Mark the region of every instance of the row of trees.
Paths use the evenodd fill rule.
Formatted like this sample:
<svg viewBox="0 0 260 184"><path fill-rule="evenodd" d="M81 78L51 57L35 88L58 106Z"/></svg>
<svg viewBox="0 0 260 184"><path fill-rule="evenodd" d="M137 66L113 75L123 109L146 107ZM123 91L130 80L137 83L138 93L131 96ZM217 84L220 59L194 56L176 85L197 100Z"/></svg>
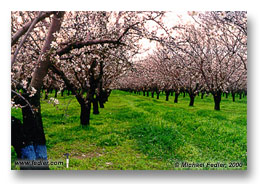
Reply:
<svg viewBox="0 0 260 184"><path fill-rule="evenodd" d="M46 142L43 127L40 99L42 89L47 90L53 87L60 90L68 89L76 98L81 107L80 122L83 125L89 125L89 121L91 104L93 104L94 113L98 114L98 103L102 108L110 92L110 86L113 81L131 65L131 59L139 50L138 40L142 39L146 30L145 25L147 21L158 20L163 16L164 12L12 12L11 17L11 38L12 59L11 63L12 93L12 106L22 108L23 121L22 125L17 126L22 130L22 134L13 133L22 137L13 139L12 143L16 149L17 154L20 158L32 160L37 159L47 159L47 155ZM12 122L20 123L14 117Z"/></svg>
<svg viewBox="0 0 260 184"><path fill-rule="evenodd" d="M161 43L154 53L142 60L135 63L133 69L116 81L115 87L121 89L139 91L150 91L153 95L154 91L158 96L161 91L165 91L167 101L171 91L175 91L176 101L180 92L187 92L190 97L190 106L193 106L195 97L199 92L203 93L210 93L213 95L215 104L214 109L220 111L221 93L231 93L234 99L235 93L246 93L247 89L247 41L246 16L246 12L205 12L207 13L192 14L193 23L182 26L174 27L168 30L165 28L166 35L164 39L158 40L154 35L154 39Z"/></svg>
<svg viewBox="0 0 260 184"><path fill-rule="evenodd" d="M194 23L169 26L164 21L167 12L53 12L11 12L11 51L12 55L11 64L12 106L22 108L23 122L20 128L23 136L14 143L20 158L32 159L47 159L47 152L41 112L40 96L42 90L48 91L53 89L57 92L67 89L75 96L81 108L80 121L81 125L89 125L91 105L93 108L93 114L99 114L98 107L103 108L112 89L125 89L149 91L156 92L165 91L168 96L170 91L175 91L177 95L183 90L188 92L193 101L198 92L209 92L213 94L216 104L215 109L219 109L220 93L229 91L246 90L246 67L247 63L246 40L247 36L246 25L246 12L212 12L198 13L190 12ZM143 50L141 42L144 38L159 43L155 52L144 59L137 59Z"/></svg>

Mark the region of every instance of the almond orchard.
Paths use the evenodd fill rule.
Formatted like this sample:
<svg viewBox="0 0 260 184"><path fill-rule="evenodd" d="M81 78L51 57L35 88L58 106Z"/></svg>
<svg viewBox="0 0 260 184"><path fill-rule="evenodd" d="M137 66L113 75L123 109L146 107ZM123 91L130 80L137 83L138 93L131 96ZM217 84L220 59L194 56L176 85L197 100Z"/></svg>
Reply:
<svg viewBox="0 0 260 184"><path fill-rule="evenodd" d="M181 13L152 11L83 11L74 12L52 11L45 12L25 11L12 11L11 16L11 90L12 122L12 159L42 160L63 158L63 153L68 152L72 159L72 169L174 169L174 162L186 161L215 163L220 159L228 165L230 160L242 163L240 169L246 169L246 123L247 69L247 13L242 11L210 12L185 12ZM12 169L64 169L47 165L41 166L12 166ZM117 160L125 157L125 165ZM111 151L118 149L111 157ZM85 150L79 145L87 145ZM226 157L221 157L221 150ZM194 140L190 137L194 132ZM192 122L193 115L196 122ZM213 137L212 132L217 132ZM206 167L201 169L211 169ZM233 111L234 115L229 114Z"/></svg>

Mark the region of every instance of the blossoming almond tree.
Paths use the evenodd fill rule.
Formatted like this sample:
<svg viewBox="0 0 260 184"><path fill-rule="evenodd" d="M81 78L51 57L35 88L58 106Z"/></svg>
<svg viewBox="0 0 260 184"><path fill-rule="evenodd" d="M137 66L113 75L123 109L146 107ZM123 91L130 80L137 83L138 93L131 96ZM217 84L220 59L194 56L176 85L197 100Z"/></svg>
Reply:
<svg viewBox="0 0 260 184"><path fill-rule="evenodd" d="M196 94L200 91L203 92L212 93L215 103L214 110L220 110L221 94L229 92L240 91L239 88L246 92L247 54L247 33L246 12L189 12L193 21L185 24L175 25L171 27L167 27L159 24L166 33L158 37L157 32L147 32L146 37L163 45L163 52L170 53L171 57L160 57L160 52L155 52L153 58L157 58L153 61L148 57L139 62L143 69L139 69L138 73L143 74L144 79L151 78L147 76L157 76L158 81L163 87L166 92L166 97L169 97L169 89L175 88L179 89L183 89L189 93L190 97L190 105L193 105ZM145 90L152 82L148 80L141 80L139 86ZM127 85L124 81L124 88L130 88L131 82ZM151 65L157 71L154 73L149 69Z"/></svg>
<svg viewBox="0 0 260 184"><path fill-rule="evenodd" d="M114 72L112 62L118 62L121 68L125 65L138 50L136 43L143 35L144 30L142 26L147 19L152 19L151 13L156 17L162 14L159 12L157 13L149 12L71 12L66 14L63 22L65 26L61 30L57 36L56 42L51 43L56 52L53 56L52 71L60 76L64 81L66 85L73 93L76 97L81 107L81 113L80 117L82 125L89 125L89 122L91 103L93 103L94 113L98 115L98 103L97 103L104 93L102 80L108 82L107 75L109 73L118 75L119 72ZM81 91L76 90L78 85ZM87 93L86 97L83 96L85 92ZM68 31L68 26L72 30ZM102 75L106 76L104 80Z"/></svg>
<svg viewBox="0 0 260 184"><path fill-rule="evenodd" d="M82 125L89 125L90 110L93 103L93 114L99 114L98 103L102 109L111 89L121 89L141 91L148 96L150 90L152 97L156 91L158 99L160 91L165 91L167 101L171 92L175 91L175 101L177 102L178 94L182 91L188 92L190 96L190 105L194 105L194 98L199 91L212 93L215 101L215 110L220 110L221 94L229 92L233 93L242 91L246 93L247 53L247 33L246 12L190 12L193 22L170 26L164 24L163 19L164 12L50 12L12 12L11 17L11 48L12 106L22 108L23 118L22 126L26 140L21 142L20 158L37 159L47 159L46 143L42 123L40 100L40 93L42 89L55 88L61 90L65 88L70 90L80 104L81 110L80 120ZM155 51L146 58L138 59L134 56L142 50L139 43L144 37L159 43ZM58 104L57 99L50 99L51 103Z"/></svg>
<svg viewBox="0 0 260 184"><path fill-rule="evenodd" d="M247 56L246 45L246 36L245 29L243 29L235 23L227 22L218 20L225 20L225 18L220 18L216 12L206 12L197 14L196 16L192 14L194 19L194 23L190 25L186 25L183 29L178 29L178 36L170 39L172 44L166 44L174 54L180 58L184 58L183 63L188 66L189 65L193 71L203 78L203 88L213 94L215 105L214 110L220 110L221 93L226 92L231 81L237 81L241 78L246 75ZM244 13L240 14L244 26L246 26L246 19ZM231 11L228 16L234 16ZM229 18L230 20L234 18Z"/></svg>
<svg viewBox="0 0 260 184"><path fill-rule="evenodd" d="M26 136L26 141L21 149L21 158L24 159L34 160L35 159L47 159L47 153L45 135L43 129L42 119L41 115L40 96L40 92L43 82L43 80L47 73L50 62L51 47L51 43L54 39L53 33L58 32L60 28L64 12L55 12L53 16L50 21L49 27L47 33L42 34L46 34L41 45L39 46L34 39L32 35L31 39L34 43L34 45L38 45L39 52L37 60L33 66L31 66L32 70L30 82L27 89L33 91L33 94L27 96L27 94L22 94L29 101L30 105L22 108L23 118L23 131ZM29 11L26 16L18 17L22 19L26 17L30 18L31 13ZM19 30L24 29L25 26L22 25L20 29L12 36L12 38L19 33ZM35 19L39 20L41 14L39 13ZM48 169L48 165L40 168L41 169ZM31 54L27 54L31 56L28 56L25 53L25 57L32 57ZM17 19L17 26L19 29L19 22ZM15 30L15 26L12 26L12 30L16 31ZM12 65L16 62L12 59ZM17 52L14 52L13 58L14 57ZM15 48L19 49L20 45ZM35 24L35 21L31 21L31 22ZM15 44L11 47L14 48ZM38 168L37 166L32 168ZM26 81L23 85L25 86ZM25 40L20 40L23 42ZM29 108L32 107L33 109Z"/></svg>
<svg viewBox="0 0 260 184"><path fill-rule="evenodd" d="M11 32L12 34L12 67L11 71L12 81L12 105L15 107L22 107L23 121L22 128L25 139L15 139L20 140L19 145L18 154L21 158L30 160L39 159L47 159L46 142L42 122L40 100L40 92L43 87L54 85L60 88L66 88L70 89L77 99L81 106L81 114L80 119L82 125L88 125L91 103L93 103L94 113L98 114L98 109L97 102L99 101L101 105L106 101L110 91L109 87L114 79L122 72L127 65L129 59L137 50L137 46L136 42L142 37L145 30L143 27L145 20L156 18L163 14L159 12L12 12L11 16L12 20ZM58 100L50 99L52 103L58 104ZM31 169L39 169L37 166ZM87 95L84 97L85 91Z"/></svg>

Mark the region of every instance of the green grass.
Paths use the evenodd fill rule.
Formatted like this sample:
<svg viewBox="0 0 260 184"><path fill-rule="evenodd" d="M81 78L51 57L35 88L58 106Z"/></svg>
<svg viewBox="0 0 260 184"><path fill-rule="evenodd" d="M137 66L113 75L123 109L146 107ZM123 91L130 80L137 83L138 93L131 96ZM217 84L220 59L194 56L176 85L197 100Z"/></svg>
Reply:
<svg viewBox="0 0 260 184"><path fill-rule="evenodd" d="M60 103L57 108L42 99L42 113L45 133L47 141L48 159L53 160L65 160L64 153L70 153L70 168L75 170L82 169L98 170L115 169L131 170L156 169L162 170L171 169L181 170L196 169L241 169L245 170L247 167L247 102L246 98L241 99L236 98L236 102L232 102L231 96L227 99L222 96L221 111L215 111L212 95L204 98L196 97L194 107L189 107L189 97L180 95L177 105L173 103L174 97L170 96L169 102L165 101L165 96L161 94L159 100L150 97L119 91L112 91L109 101L105 104L105 108L100 110L100 115L91 115L90 127L81 127L79 120L80 108L74 96L70 96L58 97ZM193 163L223 163L227 164L227 168L215 168L205 167L199 168L175 167L176 162L180 163L184 162ZM12 109L12 115L18 118L22 119L20 110ZM238 163L242 163L242 167L228 167L230 162ZM50 166L51 169L66 169L65 166ZM15 153L12 148L12 162L15 161ZM17 169L12 163L11 168Z"/></svg>

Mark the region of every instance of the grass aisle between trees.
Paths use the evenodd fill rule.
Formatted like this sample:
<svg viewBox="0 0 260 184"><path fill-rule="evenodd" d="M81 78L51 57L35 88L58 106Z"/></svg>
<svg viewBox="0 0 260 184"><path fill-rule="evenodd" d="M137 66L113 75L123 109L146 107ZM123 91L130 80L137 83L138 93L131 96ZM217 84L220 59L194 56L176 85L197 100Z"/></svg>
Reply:
<svg viewBox="0 0 260 184"><path fill-rule="evenodd" d="M247 102L246 98L238 99L233 103L231 96L227 99L222 96L221 107L221 111L214 111L214 106L213 97L209 96L202 99L196 96L194 106L189 108L189 97L179 96L178 104L173 104L174 96L170 96L169 102L165 101L165 96L161 94L159 100L141 95L119 91L113 91L104 109L100 109L100 115L91 115L90 127L81 127L79 123L80 108L75 98L76 97L64 95L64 97L58 96L59 103L58 107L54 107L45 100L42 100L42 114L47 142L48 155L48 159L55 161L59 160L65 162L64 153L70 153L70 158L69 169L89 169L93 170L98 169L125 169L129 170L136 169L234 169L241 169L241 167L229 167L229 163L242 163L242 169L247 169ZM212 168L208 167L196 168L181 167L182 162L195 163L213 163L223 163L227 164L227 168ZM21 111L12 109L12 115L22 120ZM12 169L16 169L13 162L15 159L15 153L12 147ZM51 169L66 169L65 166L50 166ZM180 163L180 167L175 167L177 162ZM51 98L54 94L49 95Z"/></svg>

